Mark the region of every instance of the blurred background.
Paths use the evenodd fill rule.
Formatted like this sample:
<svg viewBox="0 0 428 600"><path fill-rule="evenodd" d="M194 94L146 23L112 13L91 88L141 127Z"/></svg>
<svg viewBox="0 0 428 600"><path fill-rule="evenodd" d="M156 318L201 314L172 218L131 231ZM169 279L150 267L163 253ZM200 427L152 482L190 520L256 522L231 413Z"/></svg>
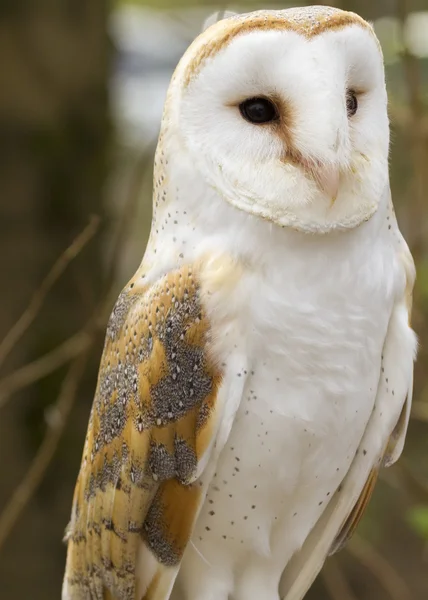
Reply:
<svg viewBox="0 0 428 600"><path fill-rule="evenodd" d="M2 0L0 7L0 55L2 78L0 101L0 370L0 598L8 600L59 598L65 558L62 536L68 519L94 389L107 318L116 296L141 261L150 226L152 162L166 89L174 67L209 15L218 10L242 12L259 8L286 8L288 3L249 2L219 5L183 0L122 1L110 4L102 0ZM308 596L309 600L422 600L428 598L428 323L428 31L428 0L344 0L330 4L354 11L373 22L385 54L392 126L391 180L398 221L415 257L418 270L413 323L422 344L416 370L413 414L404 455L398 465L383 472L370 508L356 536L344 551L330 559Z"/></svg>

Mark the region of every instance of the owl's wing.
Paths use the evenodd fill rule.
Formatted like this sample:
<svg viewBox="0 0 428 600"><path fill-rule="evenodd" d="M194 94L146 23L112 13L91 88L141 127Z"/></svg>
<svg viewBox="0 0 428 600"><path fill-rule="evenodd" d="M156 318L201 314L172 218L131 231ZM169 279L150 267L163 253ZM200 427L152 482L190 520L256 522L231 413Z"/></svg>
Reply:
<svg viewBox="0 0 428 600"><path fill-rule="evenodd" d="M198 478L206 466L215 442L218 447L225 441L232 422L230 395L219 369L208 352L209 325L199 298L199 286L196 273L188 266L168 274L151 286L143 289L131 282L120 296L110 319L80 470L74 494L71 520L67 532L68 550L62 600L112 599L123 600L164 600L168 597L203 498L204 490ZM229 400L223 413L223 406L226 396Z"/></svg>
<svg viewBox="0 0 428 600"><path fill-rule="evenodd" d="M398 459L403 449L411 407L413 380L413 365L416 348L416 338L410 326L411 302L415 273L414 263L407 245L397 227L392 210L390 216L392 242L395 246L401 276L406 282L401 296L397 299L391 315L384 345L377 394L373 410L357 453L345 478L318 522L306 540L303 546L286 567L281 581L280 592L282 600L301 600L304 596L322 567L327 556L340 549L353 533L364 512L375 486L379 469L392 464Z"/></svg>

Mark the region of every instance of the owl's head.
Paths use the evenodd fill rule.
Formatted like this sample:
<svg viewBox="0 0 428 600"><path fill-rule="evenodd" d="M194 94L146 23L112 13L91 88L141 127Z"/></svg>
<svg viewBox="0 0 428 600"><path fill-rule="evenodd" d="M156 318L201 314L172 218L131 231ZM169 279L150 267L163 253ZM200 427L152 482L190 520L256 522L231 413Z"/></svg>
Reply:
<svg viewBox="0 0 428 600"><path fill-rule="evenodd" d="M388 180L389 127L382 55L379 44L371 26L355 14L324 7L311 7L278 11L263 11L226 19L210 27L192 44L180 62L172 81L164 119L180 140L180 147L201 177L226 201L243 211L262 217L277 224L307 231L320 232L355 227L375 212Z"/></svg>

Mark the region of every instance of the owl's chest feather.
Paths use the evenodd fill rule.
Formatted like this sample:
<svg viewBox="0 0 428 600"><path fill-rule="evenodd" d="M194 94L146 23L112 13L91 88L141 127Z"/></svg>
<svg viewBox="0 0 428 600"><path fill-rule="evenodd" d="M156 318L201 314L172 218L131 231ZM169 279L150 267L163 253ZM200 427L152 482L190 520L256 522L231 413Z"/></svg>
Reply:
<svg viewBox="0 0 428 600"><path fill-rule="evenodd" d="M249 359L247 373L235 375L246 378L241 404L233 426L231 446L240 447L245 458L244 462L254 474L261 468L270 475L272 483L292 490L306 473L310 478L325 466L327 474L331 467L331 456L338 456L340 472L349 466L370 415L376 394L383 341L387 325L387 317L373 307L373 291L368 288L365 294L361 287L356 297L347 295L338 281L334 287L326 281L326 288L318 290L318 296L311 290L311 298L290 285L284 287L281 293L271 299L268 289L259 288L260 298L255 306L245 342ZM239 462L235 456L230 463ZM300 303L295 297L300 294Z"/></svg>
<svg viewBox="0 0 428 600"><path fill-rule="evenodd" d="M363 264L352 256L332 262L324 256L307 268L294 255L283 265L273 265L264 278L251 273L243 284L245 294L236 329L243 334L235 337L232 330L224 335L242 344L241 352L247 356L248 365L244 372L238 371L234 376L245 379L241 401L228 441L220 456L200 522L207 529L201 537L211 536L211 524L217 532L229 526L233 545L238 538L260 547L261 540L270 545L275 531L284 529L292 521L296 526L302 513L302 524L292 529L303 539L308 525L315 522L350 466L373 408L377 388L383 342L387 328L392 285L385 278L384 262L389 259L380 249L379 255L373 252L369 263ZM280 543L279 553L290 551L300 543L297 537L286 550ZM229 343L231 353L236 344Z"/></svg>

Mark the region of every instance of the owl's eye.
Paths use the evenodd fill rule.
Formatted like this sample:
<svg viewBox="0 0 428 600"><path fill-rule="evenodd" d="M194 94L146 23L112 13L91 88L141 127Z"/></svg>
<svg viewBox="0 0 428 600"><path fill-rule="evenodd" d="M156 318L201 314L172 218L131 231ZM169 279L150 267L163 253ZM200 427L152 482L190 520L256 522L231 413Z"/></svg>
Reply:
<svg viewBox="0 0 428 600"><path fill-rule="evenodd" d="M348 117L351 117L355 115L358 109L358 100L356 94L353 90L349 90L347 93L347 98L346 100Z"/></svg>
<svg viewBox="0 0 428 600"><path fill-rule="evenodd" d="M239 107L242 117L251 123L258 124L267 123L278 119L278 115L277 110L274 104L266 98L258 97L248 99L241 103Z"/></svg>

